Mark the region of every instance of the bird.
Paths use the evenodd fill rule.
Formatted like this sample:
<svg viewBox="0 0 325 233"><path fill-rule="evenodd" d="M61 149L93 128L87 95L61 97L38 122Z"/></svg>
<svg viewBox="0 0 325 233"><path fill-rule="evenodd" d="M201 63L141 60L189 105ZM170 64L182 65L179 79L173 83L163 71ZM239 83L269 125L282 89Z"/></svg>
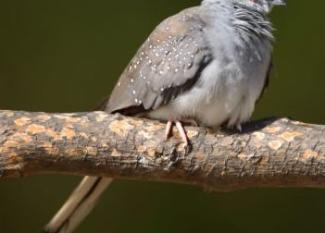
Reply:
<svg viewBox="0 0 325 233"><path fill-rule="evenodd" d="M164 20L158 25L141 46L120 77L111 94L98 109L112 114L117 113L132 116L137 116L166 121L166 138L170 135L172 127L175 125L185 145L189 144L183 122L194 121L199 125L213 128L223 125L241 130L241 124L249 120L254 110L255 105L267 86L272 65L272 54L274 37L272 24L268 18L268 14L274 6L285 5L284 0L203 0L200 5L186 9ZM103 192L112 182L113 178L94 177L86 176L61 209L44 229L45 233L71 233L90 212Z"/></svg>

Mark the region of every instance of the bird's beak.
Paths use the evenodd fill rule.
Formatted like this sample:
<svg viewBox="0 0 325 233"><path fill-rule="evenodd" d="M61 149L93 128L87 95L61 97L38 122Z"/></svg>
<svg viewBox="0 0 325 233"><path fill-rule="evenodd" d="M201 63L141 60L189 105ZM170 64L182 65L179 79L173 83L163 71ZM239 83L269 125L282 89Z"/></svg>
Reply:
<svg viewBox="0 0 325 233"><path fill-rule="evenodd" d="M285 0L273 0L272 4L275 5L286 5L286 4Z"/></svg>

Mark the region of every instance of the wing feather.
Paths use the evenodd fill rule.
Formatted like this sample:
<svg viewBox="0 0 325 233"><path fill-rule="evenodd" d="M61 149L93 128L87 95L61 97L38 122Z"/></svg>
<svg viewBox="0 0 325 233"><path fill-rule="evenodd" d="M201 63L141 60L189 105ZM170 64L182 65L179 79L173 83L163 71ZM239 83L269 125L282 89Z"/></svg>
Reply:
<svg viewBox="0 0 325 233"><path fill-rule="evenodd" d="M122 74L109 99L106 105L105 110L112 113L119 112L133 114L139 112L153 110L167 104L182 93L190 89L199 78L202 71L209 63L213 59L203 32L203 22L196 13L197 8L191 8L176 15L169 18L159 25L140 48L135 56Z"/></svg>

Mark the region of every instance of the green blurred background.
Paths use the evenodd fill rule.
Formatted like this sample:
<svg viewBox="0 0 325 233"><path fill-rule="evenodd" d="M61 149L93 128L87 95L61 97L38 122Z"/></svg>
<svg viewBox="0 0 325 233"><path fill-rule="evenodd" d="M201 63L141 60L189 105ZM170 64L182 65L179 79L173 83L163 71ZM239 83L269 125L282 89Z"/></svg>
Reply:
<svg viewBox="0 0 325 233"><path fill-rule="evenodd" d="M85 111L92 108L99 100L110 92L116 80L137 49L158 22L184 8L198 4L199 0L121 0L117 2L102 0L85 1L81 0L58 0L54 1L32 0L0 0L0 109L12 109L36 111L65 112ZM116 181L107 192L96 209L77 231L77 233L96 232L124 233L133 232L149 233L216 232L266 233L277 232L321 232L325 227L325 190L311 189L253 189L228 193L208 193L198 188L182 185L124 181ZM270 88L257 108L255 118L271 116L288 116L302 121L325 124L324 93L325 79L323 78L325 45L324 1L290 0L287 7L276 9L271 16L277 29L275 33L277 38L274 57L276 65ZM32 177L16 180L8 180L0 182L0 233L37 233L52 216L78 182L79 177L52 176Z"/></svg>

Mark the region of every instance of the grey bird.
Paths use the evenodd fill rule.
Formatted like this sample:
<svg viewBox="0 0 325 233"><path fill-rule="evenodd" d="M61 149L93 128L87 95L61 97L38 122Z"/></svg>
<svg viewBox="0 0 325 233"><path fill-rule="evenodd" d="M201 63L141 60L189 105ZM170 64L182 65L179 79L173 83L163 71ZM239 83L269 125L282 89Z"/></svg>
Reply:
<svg viewBox="0 0 325 233"><path fill-rule="evenodd" d="M273 29L267 15L275 5L284 5L283 0L203 0L200 6L186 9L177 14L166 19L156 28L140 48L123 73L110 96L100 109L109 113L117 113L140 116L167 121L166 137L168 136L174 122L186 146L188 141L182 122L187 121L194 121L203 126L212 127L217 127L223 124L240 129L242 123L249 120L253 112L256 102L262 94L268 80L271 63L273 37L272 33ZM102 193L111 182L112 178L92 177L85 177L79 186L73 193L65 204L46 227L44 232L53 233L71 233L89 213Z"/></svg>

